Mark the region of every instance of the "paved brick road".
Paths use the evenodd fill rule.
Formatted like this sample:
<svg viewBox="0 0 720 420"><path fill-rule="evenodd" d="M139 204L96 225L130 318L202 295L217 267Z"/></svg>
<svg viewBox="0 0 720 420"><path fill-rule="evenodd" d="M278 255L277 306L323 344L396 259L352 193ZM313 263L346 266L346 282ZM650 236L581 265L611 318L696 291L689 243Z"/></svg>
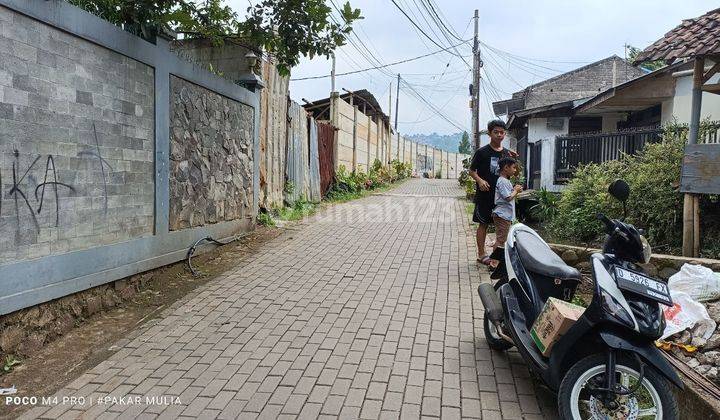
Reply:
<svg viewBox="0 0 720 420"><path fill-rule="evenodd" d="M330 208L265 245L251 259L238 261L237 267L170 308L159 321L141 328L114 356L92 369L56 395L88 398L84 405L59 404L49 407L38 407L26 413L26 417L99 418L161 417L246 418L414 418L423 417L499 419L503 418L553 418L552 397L535 386L518 355L490 352L482 336L482 308L476 293L477 284L488 276L475 266L473 234L456 181L412 180L389 192ZM168 395L182 404L148 404L146 397ZM116 397L116 404L98 404L98 397Z"/></svg>

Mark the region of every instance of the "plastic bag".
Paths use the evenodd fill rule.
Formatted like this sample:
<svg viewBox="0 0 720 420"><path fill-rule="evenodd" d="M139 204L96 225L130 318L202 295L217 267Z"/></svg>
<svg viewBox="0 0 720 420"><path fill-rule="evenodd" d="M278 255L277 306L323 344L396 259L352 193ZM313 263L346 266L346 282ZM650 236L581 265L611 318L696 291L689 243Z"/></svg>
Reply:
<svg viewBox="0 0 720 420"><path fill-rule="evenodd" d="M675 334L694 327L698 325L697 331L700 333L702 338L707 339L712 335L716 327L716 322L710 318L705 306L693 299L686 293L671 290L671 296L674 304L672 307L664 306L664 314L666 322L666 326L661 339L664 339Z"/></svg>
<svg viewBox="0 0 720 420"><path fill-rule="evenodd" d="M680 271L669 278L668 285L671 291L675 291L687 293L690 297L700 302L715 300L720 298L720 274L714 272L709 268L698 265L686 264L682 266Z"/></svg>

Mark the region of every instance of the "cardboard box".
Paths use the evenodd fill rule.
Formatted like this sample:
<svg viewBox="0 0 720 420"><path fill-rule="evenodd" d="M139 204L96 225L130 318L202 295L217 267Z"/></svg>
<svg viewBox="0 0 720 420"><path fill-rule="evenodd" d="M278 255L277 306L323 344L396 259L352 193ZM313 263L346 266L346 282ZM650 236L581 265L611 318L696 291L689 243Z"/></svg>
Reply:
<svg viewBox="0 0 720 420"><path fill-rule="evenodd" d="M531 337L543 355L547 357L550 353L553 345L579 318L583 313L586 308L551 297L547 301L542 311L534 323L531 330Z"/></svg>

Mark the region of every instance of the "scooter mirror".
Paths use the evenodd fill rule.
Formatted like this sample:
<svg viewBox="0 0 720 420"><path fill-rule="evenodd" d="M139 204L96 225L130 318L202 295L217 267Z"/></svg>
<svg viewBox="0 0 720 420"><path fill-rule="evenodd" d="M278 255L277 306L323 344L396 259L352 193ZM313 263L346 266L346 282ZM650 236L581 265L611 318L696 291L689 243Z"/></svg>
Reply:
<svg viewBox="0 0 720 420"><path fill-rule="evenodd" d="M609 194L620 201L623 202L627 201L630 193L630 188L626 181L622 180L623 179L618 179L611 183L608 189Z"/></svg>

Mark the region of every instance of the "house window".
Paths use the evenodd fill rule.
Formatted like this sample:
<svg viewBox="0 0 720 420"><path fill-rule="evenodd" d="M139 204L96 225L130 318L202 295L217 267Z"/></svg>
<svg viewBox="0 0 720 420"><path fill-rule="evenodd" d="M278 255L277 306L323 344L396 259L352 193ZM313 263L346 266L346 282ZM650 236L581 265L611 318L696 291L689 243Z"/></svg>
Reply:
<svg viewBox="0 0 720 420"><path fill-rule="evenodd" d="M568 133L572 135L573 134L585 133L594 132L598 132L602 130L602 117L571 117L569 123L569 129Z"/></svg>
<svg viewBox="0 0 720 420"><path fill-rule="evenodd" d="M627 119L627 121L622 121L618 123L618 129L624 129L646 127L650 127L660 125L661 121L661 105L657 105L640 111L632 112Z"/></svg>

